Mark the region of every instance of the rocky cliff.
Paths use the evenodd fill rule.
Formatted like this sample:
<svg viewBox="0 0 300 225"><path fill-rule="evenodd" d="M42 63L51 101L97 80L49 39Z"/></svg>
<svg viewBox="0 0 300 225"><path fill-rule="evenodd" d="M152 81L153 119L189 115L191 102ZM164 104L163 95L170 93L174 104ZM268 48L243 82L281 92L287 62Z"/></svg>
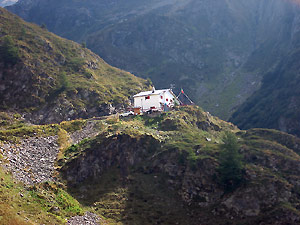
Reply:
<svg viewBox="0 0 300 225"><path fill-rule="evenodd" d="M242 103L256 90L260 87L262 77L282 59L293 48L298 38L297 33L299 26L299 8L295 1L283 0L238 0L230 1L192 0L176 1L164 0L138 1L134 0L126 1L57 1L44 1L20 0L18 3L8 9L27 20L40 24L45 23L50 30L58 34L79 42L86 42L88 47L113 65L131 72L143 77L150 77L156 86L165 88L174 82L178 90L182 86L197 104L216 115L226 119L235 111L235 107Z"/></svg>
<svg viewBox="0 0 300 225"><path fill-rule="evenodd" d="M146 82L129 73L110 66L104 62L101 58L82 46L76 43L59 37L47 31L45 27L41 27L22 21L21 19L0 7L0 108L3 110L13 110L21 112L29 120L35 123L45 123L58 122L71 119L105 115L121 110L128 106L130 97L141 90L147 88Z"/></svg>

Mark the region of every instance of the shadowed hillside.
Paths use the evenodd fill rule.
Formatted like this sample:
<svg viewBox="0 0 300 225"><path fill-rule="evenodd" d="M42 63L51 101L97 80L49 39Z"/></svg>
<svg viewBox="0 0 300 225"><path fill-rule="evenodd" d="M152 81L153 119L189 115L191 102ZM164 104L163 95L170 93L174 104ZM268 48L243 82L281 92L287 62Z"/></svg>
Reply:
<svg viewBox="0 0 300 225"><path fill-rule="evenodd" d="M300 136L300 65L299 61L300 53L299 47L291 52L273 71L268 73L264 78L262 87L242 105L238 109L232 116L230 120L243 129L248 129L252 127L264 127L278 129L295 135Z"/></svg>
<svg viewBox="0 0 300 225"><path fill-rule="evenodd" d="M88 47L113 65L131 72L145 78L150 77L158 88L167 87L171 84L176 84L177 92L182 86L193 100L205 109L226 120L243 101L259 88L264 74L274 67L294 47L294 43L299 38L296 34L299 27L299 8L293 1L283 0L234 0L230 1L208 0L201 1L195 0L151 0L107 1L103 0L95 1L91 0L85 1L48 0L42 1L21 0L18 4L7 8L25 19L40 24L45 23L50 30L58 34L81 43L86 42Z"/></svg>

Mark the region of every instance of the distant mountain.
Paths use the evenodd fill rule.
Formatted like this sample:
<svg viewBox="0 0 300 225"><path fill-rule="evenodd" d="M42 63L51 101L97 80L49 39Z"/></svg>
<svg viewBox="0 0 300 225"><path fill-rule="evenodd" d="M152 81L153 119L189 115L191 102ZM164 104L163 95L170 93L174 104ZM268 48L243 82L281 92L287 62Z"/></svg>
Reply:
<svg viewBox="0 0 300 225"><path fill-rule="evenodd" d="M176 84L177 92L182 86L190 97L205 109L225 119L231 115L239 104L243 103L254 91L259 89L263 75L276 65L294 46L294 42L297 38L296 33L299 28L299 8L294 1L284 0L234 0L230 1L210 0L130 0L126 1L116 0L88 0L84 1L66 0L21 0L16 4L7 8L27 20L40 24L45 23L49 30L80 43L85 41L88 47L105 59L109 63L145 78L149 76L157 87L167 87L171 84Z"/></svg>
<svg viewBox="0 0 300 225"><path fill-rule="evenodd" d="M19 0L0 0L0 6L3 7L11 5L17 2Z"/></svg>
<svg viewBox="0 0 300 225"><path fill-rule="evenodd" d="M101 58L84 47L74 42L59 37L49 32L45 28L25 22L16 16L4 9L0 7L0 110L15 110L26 115L26 117L34 123L50 123L73 119L81 117L86 117L106 115L123 109L128 106L130 97L134 94L142 90L147 88L146 81L136 77L129 73L113 67L104 62Z"/></svg>
<svg viewBox="0 0 300 225"><path fill-rule="evenodd" d="M294 50L284 59L281 62L275 69L264 77L262 86L258 91L239 107L230 120L238 125L241 129L246 129L254 127L263 127L279 129L279 130L294 134L300 137L300 64L299 60L300 56L300 45L297 46L299 47ZM299 32L295 35L300 36Z"/></svg>

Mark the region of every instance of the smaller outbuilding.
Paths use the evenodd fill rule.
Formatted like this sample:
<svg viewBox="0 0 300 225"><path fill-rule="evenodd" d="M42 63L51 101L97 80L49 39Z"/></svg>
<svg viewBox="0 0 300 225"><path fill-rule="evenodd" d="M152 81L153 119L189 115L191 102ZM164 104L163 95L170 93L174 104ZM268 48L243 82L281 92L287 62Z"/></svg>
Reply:
<svg viewBox="0 0 300 225"><path fill-rule="evenodd" d="M151 111L167 111L171 108L175 106L180 104L176 96L172 91L171 89L155 90L154 86L152 90L152 91L141 92L133 96L134 100L134 113L135 115L146 112Z"/></svg>

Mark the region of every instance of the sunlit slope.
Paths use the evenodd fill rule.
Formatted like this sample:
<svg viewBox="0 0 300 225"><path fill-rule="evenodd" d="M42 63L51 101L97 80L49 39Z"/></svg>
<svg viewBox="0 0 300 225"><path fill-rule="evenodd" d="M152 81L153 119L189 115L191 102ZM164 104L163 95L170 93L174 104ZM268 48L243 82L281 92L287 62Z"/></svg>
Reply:
<svg viewBox="0 0 300 225"><path fill-rule="evenodd" d="M1 48L0 63L0 76L1 80L0 97L0 107L3 109L17 110L23 112L27 112L33 122L55 122L82 117L105 115L121 109L127 106L129 98L134 94L147 87L144 80L140 79L129 73L113 67L104 62L101 58L83 46L76 43L59 37L47 31L47 29L26 22L2 8L0 10L0 44Z"/></svg>

